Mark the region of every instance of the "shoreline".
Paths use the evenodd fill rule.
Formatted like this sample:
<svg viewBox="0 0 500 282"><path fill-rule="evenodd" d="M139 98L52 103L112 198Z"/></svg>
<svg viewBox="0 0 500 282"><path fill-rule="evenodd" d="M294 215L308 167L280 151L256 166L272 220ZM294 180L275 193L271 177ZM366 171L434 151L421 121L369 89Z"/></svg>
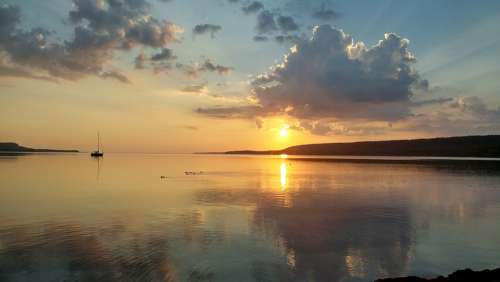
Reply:
<svg viewBox="0 0 500 282"><path fill-rule="evenodd" d="M388 278L378 279L374 282L455 282L464 281L489 282L493 282L500 281L500 268L496 268L491 270L487 269L479 271L475 271L470 269L466 269L458 270L450 274L446 277L440 276L433 278L423 278L415 276L411 276L394 278Z"/></svg>

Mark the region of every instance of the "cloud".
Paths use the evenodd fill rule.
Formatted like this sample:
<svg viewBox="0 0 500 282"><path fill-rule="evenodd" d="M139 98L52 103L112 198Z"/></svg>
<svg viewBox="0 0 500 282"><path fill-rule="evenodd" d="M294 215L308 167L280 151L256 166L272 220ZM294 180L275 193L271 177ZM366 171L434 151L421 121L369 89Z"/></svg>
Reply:
<svg viewBox="0 0 500 282"><path fill-rule="evenodd" d="M103 72L99 75L100 77L105 79L110 78L115 79L121 82L126 83L131 83L129 79L123 74L116 71L105 71L107 72Z"/></svg>
<svg viewBox="0 0 500 282"><path fill-rule="evenodd" d="M257 106L248 105L250 106L228 107L201 108L196 109L197 113L210 117L224 119L239 119L259 116L262 111L262 107Z"/></svg>
<svg viewBox="0 0 500 282"><path fill-rule="evenodd" d="M151 61L161 61L172 60L176 58L173 53L171 49L165 48L163 48L160 52L151 56Z"/></svg>
<svg viewBox="0 0 500 282"><path fill-rule="evenodd" d="M26 78L51 82L57 83L57 79L55 79L49 76L39 75L33 73L24 69L17 67L8 66L0 64L0 77L17 77Z"/></svg>
<svg viewBox="0 0 500 282"><path fill-rule="evenodd" d="M135 69L139 69L139 70L148 68L152 68L155 74L172 69L172 61L177 59L172 50L168 48L163 48L157 53L153 54L149 57L146 56L144 52L142 52L135 57L134 61L134 65Z"/></svg>
<svg viewBox="0 0 500 282"><path fill-rule="evenodd" d="M4 6L0 7L1 26L0 31L0 52L6 57L9 64L45 72L52 77L72 80L76 80L91 75L103 78L113 78L123 82L130 82L122 75L115 71L106 70L106 66L113 58L114 52L129 50L138 46L154 48L163 48L172 43L178 41L177 36L182 30L177 26L167 21L154 19L149 12L151 6L144 0L99 0L73 0L73 9L68 13L69 22L74 25L72 39L61 42L52 39L53 34L46 30L39 28L24 30L20 28L21 20L19 7L11 6Z"/></svg>
<svg viewBox="0 0 500 282"><path fill-rule="evenodd" d="M270 33L277 30L278 28L275 19L274 14L268 10L263 10L258 14L257 19L256 31L260 34Z"/></svg>
<svg viewBox="0 0 500 282"><path fill-rule="evenodd" d="M395 133L414 133L424 134L428 136L477 135L500 133L500 108L490 108L480 97L474 96L465 96L463 97L432 99L426 100L418 105L413 115L401 121L390 123L351 121L328 120L310 121L302 121L297 125L293 127L293 129L310 132L317 135L336 135L355 136L378 135L386 135L390 132ZM424 106L424 110L419 109Z"/></svg>
<svg viewBox="0 0 500 282"><path fill-rule="evenodd" d="M278 35L274 37L275 41L281 44L285 43L286 42L297 43L304 39L299 36L295 35Z"/></svg>
<svg viewBox="0 0 500 282"><path fill-rule="evenodd" d="M489 121L500 122L500 107L496 109L490 109L484 101L480 97L474 96L469 96L467 97L459 97L452 100L449 105L450 108L459 110L461 112L469 114L484 121Z"/></svg>
<svg viewBox="0 0 500 282"><path fill-rule="evenodd" d="M190 85L186 86L180 90L183 92L194 93L202 93L207 91L207 87L206 84L198 84L196 85Z"/></svg>
<svg viewBox="0 0 500 282"><path fill-rule="evenodd" d="M144 53L140 53L139 56L138 54L134 60L134 63L135 69L144 69L145 67L145 63L147 59L145 54Z"/></svg>
<svg viewBox="0 0 500 282"><path fill-rule="evenodd" d="M263 9L264 7L264 6L261 2L257 1L254 1L249 4L245 6L242 7L242 11L246 14L250 14L255 13Z"/></svg>
<svg viewBox="0 0 500 282"><path fill-rule="evenodd" d="M220 75L226 75L235 69L233 67L225 66L213 62L209 59L207 59L201 63L199 63L192 65L188 65L180 63L176 63L176 68L182 71L187 75L192 78L198 78L201 72L214 72Z"/></svg>
<svg viewBox="0 0 500 282"><path fill-rule="evenodd" d="M301 38L296 34L290 34L291 32L295 32L300 30L300 28L293 17L279 14L281 12L272 12L268 10L263 10L263 6L260 13L257 16L257 21L255 29L258 34L253 37L253 41L258 42L264 42L269 41L269 35L272 35L274 33L279 33L274 38L276 42L281 44L287 42L297 42Z"/></svg>
<svg viewBox="0 0 500 282"><path fill-rule="evenodd" d="M313 12L312 16L315 20L316 19L323 21L331 21L340 18L341 14L332 9L327 8L324 2L319 9Z"/></svg>
<svg viewBox="0 0 500 282"><path fill-rule="evenodd" d="M207 59L202 65L199 69L201 71L205 71L216 72L222 75L224 75L230 73L233 69L232 67L224 66L218 64L214 64L211 60Z"/></svg>
<svg viewBox="0 0 500 282"><path fill-rule="evenodd" d="M270 39L267 36L257 35L253 37L253 40L257 42L266 42Z"/></svg>
<svg viewBox="0 0 500 282"><path fill-rule="evenodd" d="M375 46L367 47L361 42L355 42L349 34L328 25L314 27L312 39L308 40L300 40L285 57L283 61L267 73L261 74L251 81L251 100L255 101L255 105L226 108L201 108L196 112L214 117L238 118L254 118L275 115L285 115L305 121L328 119L335 120L355 120L393 122L412 116L413 99L418 91L426 91L427 81L422 80L413 66L417 60L409 50L409 40L389 32Z"/></svg>
<svg viewBox="0 0 500 282"><path fill-rule="evenodd" d="M400 130L414 132L425 132L441 136L446 135L468 135L491 134L500 133L500 107L493 109L489 107L482 99L476 96L467 96L463 97L457 97L448 102L445 102L437 107L432 108L428 111L416 115L409 120Z"/></svg>
<svg viewBox="0 0 500 282"><path fill-rule="evenodd" d="M420 107L432 105L437 104L443 104L447 102L453 101L453 98L436 98L434 99L429 99L417 101L412 102L412 106L415 107Z"/></svg>
<svg viewBox="0 0 500 282"><path fill-rule="evenodd" d="M193 29L193 34L196 35L202 35L208 33L210 33L211 37L214 38L216 33L222 29L223 28L219 25L209 24L197 24Z"/></svg>
<svg viewBox="0 0 500 282"><path fill-rule="evenodd" d="M361 136L385 134L389 130L391 130L392 125L389 123L371 123L361 122L363 123L355 122L341 122L334 120L302 120L298 124L290 126L292 130L303 131L308 132L315 135L324 136L336 135L349 136Z"/></svg>
<svg viewBox="0 0 500 282"><path fill-rule="evenodd" d="M279 17L278 15L277 22L279 27L282 32L287 33L293 31L297 31L299 28L294 19L290 16L284 16L280 15Z"/></svg>
<svg viewBox="0 0 500 282"><path fill-rule="evenodd" d="M69 13L69 17L72 23L77 24L81 24L87 21L87 34L94 35L87 39L92 39L92 43L114 43L114 47L119 47L127 49L139 45L158 48L164 47L170 43L177 41L177 34L181 31L179 27L167 21L154 19L150 13L150 5L144 0L124 0L120 1L112 0L103 0L99 1L91 0L73 0L75 9ZM104 38L97 36L104 33ZM82 28L82 26L77 26L77 28Z"/></svg>

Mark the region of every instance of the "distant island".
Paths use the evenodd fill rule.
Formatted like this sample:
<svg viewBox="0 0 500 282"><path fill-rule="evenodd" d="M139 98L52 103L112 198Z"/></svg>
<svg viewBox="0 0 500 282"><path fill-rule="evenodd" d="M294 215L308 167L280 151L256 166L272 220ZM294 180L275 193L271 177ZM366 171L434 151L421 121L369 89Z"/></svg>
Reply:
<svg viewBox="0 0 500 282"><path fill-rule="evenodd" d="M448 157L473 157L496 158L500 157L500 135L488 135L484 136L466 136L405 140L373 141L342 143L334 143L312 144L294 146L281 150L257 151L248 150L230 151L224 153L226 154L274 155L278 154L297 155L349 156L395 156Z"/></svg>
<svg viewBox="0 0 500 282"><path fill-rule="evenodd" d="M19 144L12 142L5 142L1 143L0 141L0 152L17 152L28 153L47 152L74 153L80 152L77 150L68 150L48 149L38 149L21 146Z"/></svg>

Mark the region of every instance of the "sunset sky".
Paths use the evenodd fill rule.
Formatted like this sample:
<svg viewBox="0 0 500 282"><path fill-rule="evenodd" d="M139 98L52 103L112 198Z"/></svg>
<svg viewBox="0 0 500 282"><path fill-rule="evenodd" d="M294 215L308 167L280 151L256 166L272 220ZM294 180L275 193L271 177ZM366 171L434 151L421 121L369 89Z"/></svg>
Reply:
<svg viewBox="0 0 500 282"><path fill-rule="evenodd" d="M72 148L89 151L95 147L96 131L101 133L104 152L148 152L179 153L241 149L276 149L298 144L310 143L500 133L500 1L430 0L411 1L407 0L334 0L330 1L284 0L277 1L209 0L0 0L0 142L10 141L37 148Z"/></svg>

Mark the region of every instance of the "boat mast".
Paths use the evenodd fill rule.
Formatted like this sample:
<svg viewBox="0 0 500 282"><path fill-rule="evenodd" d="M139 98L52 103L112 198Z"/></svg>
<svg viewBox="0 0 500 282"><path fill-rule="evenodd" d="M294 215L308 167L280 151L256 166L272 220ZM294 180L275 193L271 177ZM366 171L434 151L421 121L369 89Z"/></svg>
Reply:
<svg viewBox="0 0 500 282"><path fill-rule="evenodd" d="M98 152L100 152L100 139L99 132L97 132L98 142Z"/></svg>

